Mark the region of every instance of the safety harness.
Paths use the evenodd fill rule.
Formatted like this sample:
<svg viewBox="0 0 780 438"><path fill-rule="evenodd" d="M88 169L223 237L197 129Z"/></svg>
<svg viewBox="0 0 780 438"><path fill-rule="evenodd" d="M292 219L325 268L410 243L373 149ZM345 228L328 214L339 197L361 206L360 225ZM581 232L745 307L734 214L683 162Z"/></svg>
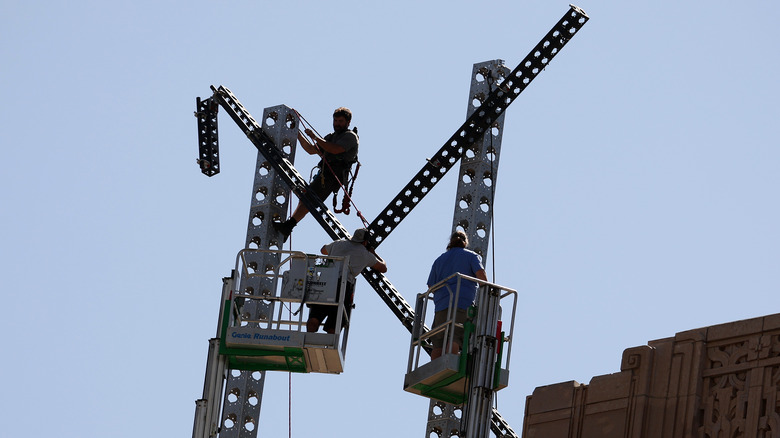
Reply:
<svg viewBox="0 0 780 438"><path fill-rule="evenodd" d="M340 189L344 191L344 195L341 208L338 208L338 189L333 196L333 207L335 213L339 213L350 214L350 205L355 206L356 213L366 227L370 224L361 213L352 199L352 195L356 179L361 165L357 158L349 163L345 163L348 167L346 174L346 181L341 181L341 179L331 166L331 163L325 159L325 152L320 150L321 163L324 163L326 168L339 184ZM320 134L314 128L301 114L296 111L300 121L311 129L318 135ZM320 163L314 168L320 168L320 177L324 179L324 170ZM358 133L357 127L353 127L352 131L357 137ZM351 169L353 163L357 163L354 174ZM313 145L319 149L315 141ZM327 141L327 137L322 137Z"/></svg>

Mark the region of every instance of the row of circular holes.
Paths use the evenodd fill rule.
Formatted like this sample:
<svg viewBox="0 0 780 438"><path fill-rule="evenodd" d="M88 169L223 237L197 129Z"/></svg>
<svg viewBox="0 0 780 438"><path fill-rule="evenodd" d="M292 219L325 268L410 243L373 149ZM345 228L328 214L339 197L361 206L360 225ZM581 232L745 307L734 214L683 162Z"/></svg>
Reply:
<svg viewBox="0 0 780 438"><path fill-rule="evenodd" d="M442 437L443 432L439 427L435 427L429 431L429 438L438 438ZM444 412L440 405L437 404L432 407L433 414L437 416L441 416ZM453 411L453 416L459 421L462 415L462 411L460 407L455 407ZM460 431L456 429L452 429L447 436L449 438L456 438L460 437Z"/></svg>
<svg viewBox="0 0 780 438"><path fill-rule="evenodd" d="M478 72L474 78L479 82L484 82L486 78L482 72ZM569 30L569 34L574 34L578 29L572 26ZM551 43L550 41L543 41L543 48L549 47ZM537 51L532 55L536 58L541 57L541 51ZM553 48L550 54L554 55L558 53L559 48ZM547 64L550 60L546 57L541 60L541 64ZM552 36L557 38L560 34L560 31L555 31ZM578 21L582 25L585 21L584 17L580 17ZM524 67L529 67L533 64L531 61L527 61ZM522 76L522 72L518 71L515 76L518 77ZM538 68L533 70L534 75L538 73ZM568 21L564 21L562 24L567 27ZM573 11L572 16L580 15ZM500 85L502 78L500 77L498 81Z"/></svg>
<svg viewBox="0 0 780 438"><path fill-rule="evenodd" d="M420 197L416 196L412 197L412 190L407 189L404 195L407 198L411 198L411 205L415 205L420 201ZM407 214L411 208L409 205L404 206L405 202L399 199L395 204L397 208L403 206L402 211ZM431 176L429 180L431 184L435 184L438 180L438 176ZM446 173L449 167L439 167L439 172L442 174ZM423 182L418 179L412 182L414 186L419 187ZM430 170L426 169L423 173L423 177L428 178L431 174ZM454 157L449 157L448 160L451 166L453 164L458 160ZM393 216L394 212L392 208L386 211L386 216ZM422 187L420 190L423 195L427 193L429 189L428 187ZM394 228L388 224L384 230L388 233ZM397 224L401 220L400 216L396 216L392 219ZM385 223L384 219L381 219L376 223L380 226L384 225ZM442 157L446 157L450 154L446 149L442 153ZM455 146L458 141L453 141L452 145ZM382 237L378 236L376 241L380 241ZM464 132L461 132L461 136L463 136Z"/></svg>
<svg viewBox="0 0 780 438"><path fill-rule="evenodd" d="M489 172L484 173L483 183L488 187L492 185L492 180ZM399 199L396 203L397 207L403 207L402 211L407 214L410 210L410 206L404 206L404 201ZM489 162L495 160L495 154L491 152L485 155ZM471 182L471 176L465 173L462 180L467 184ZM410 199L412 205L413 205L419 202L420 198L415 196ZM387 216L394 216L394 210L390 209L385 212ZM408 198L412 195L412 190L407 190L403 195ZM397 224L401 220L400 216L395 216L392 221ZM385 227L385 232L389 233L394 228L389 225ZM475 155L472 150L468 149L466 154L472 157ZM416 180L412 183L416 186L419 186L423 183L419 180ZM422 187L420 191L424 194L428 192L428 187ZM376 223L381 226L385 224L385 219L381 219ZM430 171L426 169L422 175L426 177L430 175ZM437 183L438 177L433 177L429 180L433 183ZM446 169L442 167L440 170L441 173L445 173ZM450 159L450 163L454 163L455 159L451 157ZM376 241L381 241L382 236L378 236ZM446 156L448 151L444 151L442 155ZM483 211L487 211L486 210L483 206Z"/></svg>
<svg viewBox="0 0 780 438"><path fill-rule="evenodd" d="M487 232L485 224L479 222L476 229L477 236L481 239L483 239L487 236ZM467 229L469 225L467 220L463 219L458 224L455 229L463 232L467 234Z"/></svg>
<svg viewBox="0 0 780 438"><path fill-rule="evenodd" d="M472 200L470 195L467 195L459 200L458 205L461 210L469 210ZM480 200L479 207L482 212L486 213L490 211L490 202L485 196Z"/></svg>
<svg viewBox="0 0 780 438"><path fill-rule="evenodd" d="M227 398L229 403L234 403L238 402L240 394L240 388L235 387L229 391ZM236 424L237 416L231 413L225 417L223 424L226 429L232 429ZM253 407L259 405L259 395L254 391L250 391L247 401ZM244 420L244 428L249 431L253 431L255 427L255 420L247 415ZM262 373L258 371L254 371L248 376L252 379L259 382L262 378ZM237 370L231 370L231 373L234 378L240 377L241 371Z"/></svg>

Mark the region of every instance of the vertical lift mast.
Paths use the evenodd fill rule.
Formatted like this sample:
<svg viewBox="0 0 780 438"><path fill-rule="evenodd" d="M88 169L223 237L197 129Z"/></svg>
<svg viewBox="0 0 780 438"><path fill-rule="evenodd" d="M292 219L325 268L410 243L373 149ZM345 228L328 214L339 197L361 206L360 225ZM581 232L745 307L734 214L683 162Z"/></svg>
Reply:
<svg viewBox="0 0 780 438"><path fill-rule="evenodd" d="M489 192L494 191L503 114L508 106L549 63L590 18L579 8L572 4L567 12L514 70L506 74L501 64L475 66L474 78L482 77L488 88L481 91L472 84L470 114L465 122L386 207L369 226L372 247L377 248L445 174L465 155L477 167L462 165L452 229L460 227L477 243L477 251L486 256L491 220L479 217L479 205L486 205L488 211L492 210L492 197ZM213 97L197 101L200 157L198 161L204 174L211 177L219 172L217 113L220 105L259 150L246 245L262 249L280 248L281 242L270 226L272 219L283 218L291 190L333 240L348 237L347 231L318 197L308 190L308 183L293 167L298 120L293 111L285 105L264 110L263 125L258 124L229 89L212 87ZM219 355L215 340L211 339L203 397L197 401L193 437L250 438L257 436L262 390L265 373L231 370ZM416 313L385 276L368 268L361 273L382 299L411 333ZM490 430L498 437L518 437L495 408L490 408ZM435 424L456 422L452 406L444 407L442 415L433 415L436 403L432 402L426 436L440 428ZM232 288L232 278L225 278L223 290ZM257 266L265 266L272 261L256 260ZM483 167L486 163L492 167L486 172ZM258 313L273 309L253 309ZM221 393L225 398L218 404Z"/></svg>

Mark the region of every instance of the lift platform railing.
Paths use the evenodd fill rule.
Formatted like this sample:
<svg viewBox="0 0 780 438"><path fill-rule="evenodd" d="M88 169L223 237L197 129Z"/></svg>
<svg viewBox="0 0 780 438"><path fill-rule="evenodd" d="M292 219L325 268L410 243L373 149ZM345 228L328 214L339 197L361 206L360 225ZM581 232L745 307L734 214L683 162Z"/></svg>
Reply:
<svg viewBox="0 0 780 438"><path fill-rule="evenodd" d="M511 345L517 301L517 292L508 288L461 274L454 274L435 285L425 292L417 295L415 312L417 316L413 327L406 375L404 384L405 390L449 403L460 404L468 398L468 389L465 382L476 369L484 375L489 373L489 387L494 390L500 390L508 384L508 373L511 356ZM461 323L456 320L456 311L462 288L474 286L478 287L474 303L468 310L466 322ZM437 325L433 324L430 310L437 292L446 292L449 298L446 322ZM442 356L429 362L421 361L422 352L435 347L442 349ZM489 355L478 356L478 347L486 342L492 345ZM462 347L460 353L450 354L450 346L458 342ZM463 339L456 339L456 332L463 330ZM436 346L433 339L438 337L444 338ZM431 329L427 331L425 323L430 323Z"/></svg>
<svg viewBox="0 0 780 438"><path fill-rule="evenodd" d="M347 266L347 257L343 257L307 254L299 251L244 249L238 253L236 262L237 284L233 296L234 302L257 299L273 302L283 303L271 315L258 319L249 319L249 315L235 314L236 322L241 325L256 324L269 329L285 329L299 331L305 327L303 305L307 303L313 303L325 305L344 305L343 290L346 284L341 285L338 278L346 278ZM272 253L281 257L278 264L264 267L264 272L256 265L251 256L257 253ZM259 295L253 293L258 283L263 283L263 280L271 280L270 288L261 290ZM296 319L283 319L285 307ZM295 311L289 306L296 303L301 306ZM338 316L342 317L342 312L338 312Z"/></svg>
<svg viewBox="0 0 780 438"><path fill-rule="evenodd" d="M456 307L452 304L458 302L460 295L460 287L463 278L472 278L461 274L453 274L430 288L424 293L418 294L416 302L415 312L416 316L412 332L412 340L410 348L413 352L413 360L408 361L407 374L418 367L422 351L439 347L444 351L448 351L453 342L453 338L457 328L463 329L463 324L455 321ZM436 290L445 290L449 297L447 318L445 322L426 331L426 320L428 305L433 301ZM432 339L443 332L443 345L436 346ZM449 280L456 278L456 284L454 290L450 285Z"/></svg>
<svg viewBox="0 0 780 438"><path fill-rule="evenodd" d="M229 357L231 367L235 369L340 373L343 369L343 359L346 354L349 325L333 334L306 332L308 304L337 307L336 328L348 318L345 306L348 269L348 257L342 257L306 254L298 251L245 249L238 252L234 273L234 287L224 293L220 353ZM269 259L256 256L262 253L271 253L277 261L261 267L255 260ZM256 313L257 308L268 310Z"/></svg>

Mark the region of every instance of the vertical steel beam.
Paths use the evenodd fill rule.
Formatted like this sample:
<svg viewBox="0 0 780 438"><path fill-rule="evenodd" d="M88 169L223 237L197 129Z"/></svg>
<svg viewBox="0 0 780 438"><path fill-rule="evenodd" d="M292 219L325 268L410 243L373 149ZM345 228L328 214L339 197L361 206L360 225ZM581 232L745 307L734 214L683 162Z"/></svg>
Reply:
<svg viewBox="0 0 780 438"><path fill-rule="evenodd" d="M490 233L492 222L493 204L499 161L505 114L501 114L478 141L471 144L460 161L459 177L454 208L452 231L460 229L466 233L469 239L469 248L481 256L486 264ZM468 118L482 105L488 95L505 80L510 71L504 64L503 59L474 64L467 113Z"/></svg>
<svg viewBox="0 0 780 438"><path fill-rule="evenodd" d="M250 207L245 247L256 249L281 249L281 242L271 226L272 219L284 217L290 198L290 187L260 151L258 151ZM241 371L230 369L227 374L226 390L224 396L220 438L253 438L257 436L264 383L266 376L264 371ZM279 152L290 164L294 163L298 126L298 117L293 109L282 105L265 109L262 122L262 130L277 146ZM271 301L247 300L241 311L248 319L261 320L270 316L274 309ZM247 260L248 266L258 272L265 272L272 266L278 263L278 255L266 253L252 253ZM261 296L272 293L271 279L257 278L247 284L240 293Z"/></svg>
<svg viewBox="0 0 780 438"><path fill-rule="evenodd" d="M461 230L467 234L470 243L469 247L482 256L484 264L487 254L494 192L505 114L501 114L483 135L471 144L460 160L459 177L452 226L452 231ZM506 77L510 70L504 64L502 59L473 64L467 111L467 119L483 104L486 98ZM426 438L436 435L448 437L457 431L457 435L461 437L465 428L461 421L462 410L458 407L435 400L430 402Z"/></svg>

